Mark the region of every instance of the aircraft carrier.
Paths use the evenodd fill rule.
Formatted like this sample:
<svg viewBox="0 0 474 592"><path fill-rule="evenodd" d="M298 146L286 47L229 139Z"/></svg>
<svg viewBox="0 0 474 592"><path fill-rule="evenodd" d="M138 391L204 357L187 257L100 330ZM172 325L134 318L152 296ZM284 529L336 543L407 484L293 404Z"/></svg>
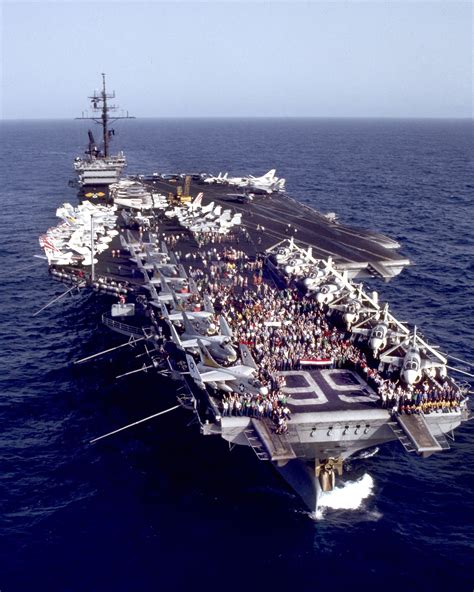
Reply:
<svg viewBox="0 0 474 592"><path fill-rule="evenodd" d="M95 187L89 200L58 210L61 230L51 229L39 240L47 254L51 276L74 287L117 296L117 302L102 315L105 326L129 338L122 346L141 346L147 362L123 375L146 370L171 377L176 383L177 404L192 412L202 434L252 448L256 462L270 462L313 512L321 490L332 490L347 458L359 451L398 439L406 452L426 456L449 448L448 437L462 422L471 418L467 406L469 387L447 375L447 359L389 312L388 307L355 280L368 277L390 280L410 262L398 253L400 245L384 235L348 227L295 200L283 191L262 190L255 176L236 186L208 175L185 174L155 175L120 180L101 191ZM301 356L284 361L272 353L273 374L261 368L258 361L266 355L251 341L242 339L245 322L228 303L245 303L261 311L263 301L281 297L292 304L293 317L268 315L260 325L271 331L297 321L296 305L312 311L325 330L322 341L353 352L352 358L333 356L328 345L321 355ZM228 400L242 402L244 407L229 409ZM157 411L157 416L175 408Z"/></svg>

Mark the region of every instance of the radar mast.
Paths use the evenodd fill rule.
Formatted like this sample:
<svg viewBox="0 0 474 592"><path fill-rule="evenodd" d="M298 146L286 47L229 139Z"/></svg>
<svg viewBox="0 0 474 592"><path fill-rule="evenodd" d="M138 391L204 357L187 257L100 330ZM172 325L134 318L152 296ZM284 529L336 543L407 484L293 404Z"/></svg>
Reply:
<svg viewBox="0 0 474 592"><path fill-rule="evenodd" d="M135 117L129 115L127 110L126 115L109 115L117 110L117 106L109 104L109 100L115 98L115 90L111 93L107 93L106 88L105 73L102 73L102 91L94 91L93 95L88 97L91 103L93 115L89 116L83 112L81 117L75 118L78 120L91 120L102 126L103 142L103 156L108 158L109 154L110 137L114 135L114 130L109 128L110 124L118 120L125 119L135 119Z"/></svg>

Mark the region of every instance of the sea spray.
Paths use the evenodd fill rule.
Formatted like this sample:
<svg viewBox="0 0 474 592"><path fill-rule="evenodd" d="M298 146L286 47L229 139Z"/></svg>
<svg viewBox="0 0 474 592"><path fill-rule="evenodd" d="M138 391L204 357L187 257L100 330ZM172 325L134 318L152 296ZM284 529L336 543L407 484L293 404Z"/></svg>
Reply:
<svg viewBox="0 0 474 592"><path fill-rule="evenodd" d="M367 459L372 457L376 455L379 451L379 447L377 446L361 452L358 455L353 457L355 459Z"/></svg>
<svg viewBox="0 0 474 592"><path fill-rule="evenodd" d="M373 478L366 472L361 478L355 481L347 481L340 486L329 492L322 492L319 499L318 508L316 515L317 520L322 518L326 509L343 510L356 510L361 507L364 500L373 494L374 484Z"/></svg>

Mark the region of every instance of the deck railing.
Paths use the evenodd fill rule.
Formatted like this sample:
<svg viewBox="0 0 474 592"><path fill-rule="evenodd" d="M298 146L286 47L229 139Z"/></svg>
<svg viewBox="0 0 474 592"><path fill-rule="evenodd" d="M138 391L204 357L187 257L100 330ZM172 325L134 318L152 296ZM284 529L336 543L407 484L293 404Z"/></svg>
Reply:
<svg viewBox="0 0 474 592"><path fill-rule="evenodd" d="M102 323L106 326L113 330L135 337L144 337L144 329L131 325L117 321L111 318L107 312L102 315Z"/></svg>

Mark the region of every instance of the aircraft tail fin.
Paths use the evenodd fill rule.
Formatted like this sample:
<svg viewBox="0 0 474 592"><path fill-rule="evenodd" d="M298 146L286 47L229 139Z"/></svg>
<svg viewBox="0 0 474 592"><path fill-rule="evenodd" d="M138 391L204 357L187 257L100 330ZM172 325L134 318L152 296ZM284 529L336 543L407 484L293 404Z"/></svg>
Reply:
<svg viewBox="0 0 474 592"><path fill-rule="evenodd" d="M208 294L206 292L204 295L204 311L213 314L215 314L215 310L212 302Z"/></svg>
<svg viewBox="0 0 474 592"><path fill-rule="evenodd" d="M285 188L286 179L282 178L278 180L276 184L276 190L279 191L283 191Z"/></svg>
<svg viewBox="0 0 474 592"><path fill-rule="evenodd" d="M213 201L207 205L202 207L201 209L201 213L208 213L213 210L214 206L215 205Z"/></svg>
<svg viewBox="0 0 474 592"><path fill-rule="evenodd" d="M185 309L184 308L183 304L179 302L179 301L174 291L172 291L171 290L174 307L175 310L180 312Z"/></svg>
<svg viewBox="0 0 474 592"><path fill-rule="evenodd" d="M164 295L164 294L168 295L172 293L173 293L168 284L166 281L165 276L161 273L163 272L159 271L160 287L160 295Z"/></svg>
<svg viewBox="0 0 474 592"><path fill-rule="evenodd" d="M267 180L271 180L275 177L276 171L276 169L272 169L262 176L263 179Z"/></svg>
<svg viewBox="0 0 474 592"><path fill-rule="evenodd" d="M228 221L226 225L232 227L230 226L240 225L242 220L242 214L240 213L235 213L232 218Z"/></svg>
<svg viewBox="0 0 474 592"><path fill-rule="evenodd" d="M191 209L196 209L202 206L202 201L204 194L203 192L200 192L196 197L191 204Z"/></svg>
<svg viewBox="0 0 474 592"><path fill-rule="evenodd" d="M201 363L205 366L216 368L220 368L220 366L215 360L212 356L207 348L202 341L198 339L199 352Z"/></svg>
<svg viewBox="0 0 474 592"><path fill-rule="evenodd" d="M191 293L194 294L199 295L199 291L197 285L195 281L191 276L189 279L189 288Z"/></svg>
<svg viewBox="0 0 474 592"><path fill-rule="evenodd" d="M220 217L220 221L227 221L231 219L231 211L230 209L226 209L221 215Z"/></svg>
<svg viewBox="0 0 474 592"><path fill-rule="evenodd" d="M165 303L161 301L160 305L161 313L163 318L166 320L170 321L169 314L168 310Z"/></svg>
<svg viewBox="0 0 474 592"><path fill-rule="evenodd" d="M233 337L233 333L224 316L221 315L219 318L219 322L220 330L221 335L228 336L226 337L232 338Z"/></svg>
<svg viewBox="0 0 474 592"><path fill-rule="evenodd" d="M185 311L183 309L182 314L182 316L185 333L192 335L196 333L196 330L190 321L190 320Z"/></svg>
<svg viewBox="0 0 474 592"><path fill-rule="evenodd" d="M180 264L178 265L179 277L186 279L188 277L184 268L182 264Z"/></svg>
<svg viewBox="0 0 474 592"><path fill-rule="evenodd" d="M189 371L191 376L195 382L201 386L205 386L204 385L202 378L194 360L191 355L187 354L186 355L186 359Z"/></svg>
<svg viewBox="0 0 474 592"><path fill-rule="evenodd" d="M165 241L161 241L161 252L166 255L168 255L168 249Z"/></svg>
<svg viewBox="0 0 474 592"><path fill-rule="evenodd" d="M247 366L256 370L258 370L258 368L249 349L247 345L243 344L240 344L239 347L241 359L244 366Z"/></svg>
<svg viewBox="0 0 474 592"><path fill-rule="evenodd" d="M173 343L177 346L181 348L183 348L183 346L180 338L173 323L169 321L169 326L171 335L171 339Z"/></svg>

